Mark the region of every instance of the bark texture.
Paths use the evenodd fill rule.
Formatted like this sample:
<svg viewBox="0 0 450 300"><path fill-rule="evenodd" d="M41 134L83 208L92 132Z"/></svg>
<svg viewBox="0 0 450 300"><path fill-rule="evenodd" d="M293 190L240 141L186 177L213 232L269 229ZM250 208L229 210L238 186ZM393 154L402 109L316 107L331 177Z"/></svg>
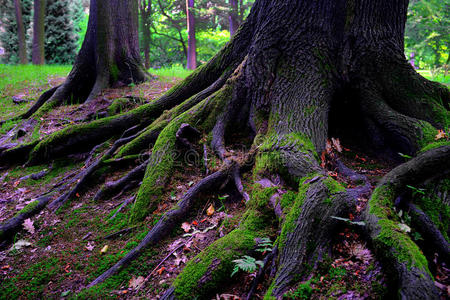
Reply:
<svg viewBox="0 0 450 300"><path fill-rule="evenodd" d="M46 0L34 0L34 8L33 27L33 31L32 54L32 63L36 65L42 65L45 63L44 48L45 23L44 25L46 6Z"/></svg>
<svg viewBox="0 0 450 300"><path fill-rule="evenodd" d="M187 25L188 37L187 60L187 69L193 70L196 69L197 64L196 59L196 41L195 24L194 1L195 0L186 0L186 9Z"/></svg>
<svg viewBox="0 0 450 300"><path fill-rule="evenodd" d="M26 64L27 62L26 46L25 33L24 25L22 15L22 10L20 0L14 0L17 29L19 44L19 63L22 64Z"/></svg>
<svg viewBox="0 0 450 300"><path fill-rule="evenodd" d="M393 280L390 288L402 299L434 299L438 297L426 255L407 233L400 230L398 216L394 209L398 197L402 198L411 183L418 186L429 181L445 179L450 170L449 141L434 142L439 129L449 128L449 94L448 88L424 79L407 62L403 54L403 38L408 0L339 0L335 1L257 0L248 17L225 47L212 59L159 99L121 115L67 128L37 143L1 154L0 161L30 153L30 163L37 163L76 151L86 150L122 132L126 138L120 139L106 155L116 160L148 150L148 161L112 185L114 193L132 178L141 178L144 166L145 172L130 214L130 223L137 223L153 212L165 197L177 161L173 153L195 147L197 140L184 135L187 128L199 135L208 136L211 148L221 162L220 170L201 181L187 193L177 207L168 211L139 246L88 286L102 282L141 253L144 248L160 240L189 213L194 196L201 192L214 193L221 189L219 181L233 180L237 191L246 199L246 211L238 227L206 248L185 267L162 299L191 299L193 294L203 300L229 282L234 259L244 254L252 254L259 238L279 235L274 245L279 250L273 259L275 267L266 295L266 299L279 299L300 280L307 280L309 273L328 252L336 223L332 217L346 217L360 195L371 193L371 188L366 179L338 163L338 169L354 182L362 181L363 185L348 190L328 175L320 159L329 137L338 137L348 145L369 149L378 156L400 163L399 152L416 157L400 165L382 179L373 193L366 212L367 238ZM407 201L403 205L410 208L419 224L428 224L424 235L435 243L442 243L448 229L432 225L424 215ZM251 147L244 159L229 151L236 133L242 134ZM246 192L239 174L253 171L251 197ZM448 205L448 186L430 204ZM437 248L442 258L448 256L448 244ZM85 43L95 38L90 31ZM208 182L215 187L212 191L206 188ZM290 191L288 200L282 196ZM109 190L107 185L99 195ZM134 135L125 135L128 129ZM105 12L108 5L102 2Z"/></svg>

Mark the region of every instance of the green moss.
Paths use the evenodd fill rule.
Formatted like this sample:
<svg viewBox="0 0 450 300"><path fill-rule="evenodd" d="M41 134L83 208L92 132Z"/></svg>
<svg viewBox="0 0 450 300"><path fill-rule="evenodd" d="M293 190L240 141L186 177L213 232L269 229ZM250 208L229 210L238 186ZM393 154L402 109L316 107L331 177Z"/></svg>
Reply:
<svg viewBox="0 0 450 300"><path fill-rule="evenodd" d="M421 121L422 136L418 137L419 139L419 147L422 148L431 143L433 143L438 132L436 128L431 125L430 123L423 121Z"/></svg>
<svg viewBox="0 0 450 300"><path fill-rule="evenodd" d="M172 120L161 132L152 150L150 162L147 168L145 176L137 195L132 211L130 222L133 223L143 220L148 214L156 208L163 195L165 187L173 171L175 161L176 139L176 133L183 123L187 123L202 131L209 132L214 126L218 116L223 110L227 102L230 98L232 90L231 86L226 85L212 96L204 100Z"/></svg>
<svg viewBox="0 0 450 300"><path fill-rule="evenodd" d="M224 237L216 241L194 258L188 262L182 273L178 276L174 282L175 294L178 299L192 299L193 295L200 296L207 295L216 290L218 285L230 280L230 276L234 266L232 260L241 256L255 247L255 238L259 237L258 232L251 230L236 229ZM208 280L201 280L208 275Z"/></svg>
<svg viewBox="0 0 450 300"><path fill-rule="evenodd" d="M415 267L426 272L432 276L428 268L428 263L425 257L419 248L406 233L402 232L399 227L399 223L385 219L381 219L378 223L381 229L380 232L374 240L376 247L381 248L393 249L394 253L391 253L398 261L406 263L409 268Z"/></svg>
<svg viewBox="0 0 450 300"><path fill-rule="evenodd" d="M444 140L439 140L428 144L421 149L420 151L421 153L437 148L444 146L450 146L450 141ZM437 132L436 133L437 135Z"/></svg>
<svg viewBox="0 0 450 300"><path fill-rule="evenodd" d="M434 194L428 192L424 195L418 194L414 197L414 201L419 207L431 220L439 230L447 241L450 241L447 232L450 225L450 206L444 203L441 198ZM448 193L450 190L450 179L444 179L440 184L442 191L446 191ZM433 191L435 186L434 184L430 184L426 189L428 191Z"/></svg>
<svg viewBox="0 0 450 300"><path fill-rule="evenodd" d="M39 201L37 200L34 201L26 205L25 207L15 214L15 217L19 216L19 215L27 213L32 211L39 203Z"/></svg>
<svg viewBox="0 0 450 300"><path fill-rule="evenodd" d="M290 233L294 230L298 219L300 215L302 210L302 206L306 197L307 192L310 187L310 184L305 182L315 177L318 174L312 174L305 177L300 180L299 189L292 206L288 214L287 214L281 230L281 232L276 242L281 252L285 244L287 236Z"/></svg>
<svg viewBox="0 0 450 300"><path fill-rule="evenodd" d="M382 252L392 256L398 261L406 264L410 268L414 266L430 274L426 258L418 247L411 239L408 234L402 231L399 226L400 223L397 215L391 208L392 203L394 202L395 194L392 187L388 185L384 185L375 189L369 202L370 207L369 212L374 215L379 219L378 223L380 231L374 239L374 246L383 250Z"/></svg>
<svg viewBox="0 0 450 300"><path fill-rule="evenodd" d="M280 203L284 213L288 212L294 203L297 195L297 193L292 191L287 191L282 197Z"/></svg>

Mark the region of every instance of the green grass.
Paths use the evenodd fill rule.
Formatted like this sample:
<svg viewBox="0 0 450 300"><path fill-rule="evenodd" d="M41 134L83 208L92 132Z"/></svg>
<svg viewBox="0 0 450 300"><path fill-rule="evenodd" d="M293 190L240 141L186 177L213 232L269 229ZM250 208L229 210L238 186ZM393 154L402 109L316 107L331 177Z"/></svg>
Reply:
<svg viewBox="0 0 450 300"><path fill-rule="evenodd" d="M437 73L439 74L434 74L430 71L432 70L417 70L418 73L424 77L430 80L434 81L439 82L446 85L450 85L450 72L446 77L445 74L442 72Z"/></svg>
<svg viewBox="0 0 450 300"><path fill-rule="evenodd" d="M13 87L17 88L16 84L22 87L27 87L30 85L34 86L44 84L46 83L50 75L59 77L68 75L72 67L73 66L67 65L45 65L41 66L31 65L6 65L0 64L0 90L2 94L5 89Z"/></svg>
<svg viewBox="0 0 450 300"><path fill-rule="evenodd" d="M182 66L178 64L175 64L169 67L164 67L157 69L152 68L148 70L151 74L163 77L169 77L184 78L191 74L193 70L188 70L186 69Z"/></svg>

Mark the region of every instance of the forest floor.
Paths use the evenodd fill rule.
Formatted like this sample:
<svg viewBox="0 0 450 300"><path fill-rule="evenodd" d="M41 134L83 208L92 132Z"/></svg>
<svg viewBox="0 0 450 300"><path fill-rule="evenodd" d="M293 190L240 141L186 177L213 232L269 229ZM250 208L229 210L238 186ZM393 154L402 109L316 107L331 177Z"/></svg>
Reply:
<svg viewBox="0 0 450 300"><path fill-rule="evenodd" d="M184 221L183 225L157 246L151 247L129 266L103 283L86 292L83 288L115 263L137 245L166 210L174 205L191 186L200 180L205 173L204 163L199 159L188 165L180 164L165 190L165 199L157 210L143 222L131 228L128 222L131 204L122 206L137 190L129 190L103 201L94 201L93 197L102 183L117 179L135 166L129 165L92 183L89 188L55 212L46 210L25 221L23 230L16 234L12 243L0 250L0 299L91 298L158 299L182 270L186 262L219 238L237 227L240 219L245 210L245 203L240 194L231 189L220 196L204 200L207 204ZM288 293L288 299L381 299L387 290L382 267L365 244L356 225L350 223L358 221L368 199L360 198L354 214L349 215L347 221L343 220L333 243L333 253L323 261L313 276ZM56 160L50 164L28 167L18 166L0 171L0 224L8 219L42 193L76 176L76 172L85 167L87 153ZM107 90L93 102L88 105L73 105L61 107L43 117L36 130L19 138L19 143L45 136L68 125L99 118L110 108L116 98L129 99L115 108L123 112L148 101L153 101L175 84L181 78L169 77L160 77L155 80L136 86ZM65 77L52 75L44 82L30 82L8 86L0 92L0 119L6 119L32 105L28 100L36 99L43 91L62 82ZM336 154L351 168L368 177L373 188L378 180L394 166L343 146L343 151ZM251 287L256 273L237 272L216 295L211 295L211 299L244 299ZM270 283L263 279L258 285L252 299L261 299ZM253 184L250 173L243 176L243 187L249 192ZM328 173L348 188L352 184L330 169ZM218 163L209 150L208 169L212 172ZM3 124L1 131L2 135L12 129L16 124ZM37 174L45 170L45 176L33 180L29 175ZM441 273L440 277L443 284L448 284L448 274ZM110 146L105 145L97 150L97 156ZM263 260L268 251L254 258ZM14 104L13 99L26 100L19 104Z"/></svg>

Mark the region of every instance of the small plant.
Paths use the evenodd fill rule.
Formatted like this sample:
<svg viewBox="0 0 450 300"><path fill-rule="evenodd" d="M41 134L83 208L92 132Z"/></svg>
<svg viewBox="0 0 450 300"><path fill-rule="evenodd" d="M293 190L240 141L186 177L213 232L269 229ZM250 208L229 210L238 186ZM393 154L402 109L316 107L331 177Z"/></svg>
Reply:
<svg viewBox="0 0 450 300"><path fill-rule="evenodd" d="M258 248L255 250L258 252L263 252L261 253L267 252L271 252L273 247L272 242L270 239L271 238L261 238L258 243Z"/></svg>
<svg viewBox="0 0 450 300"><path fill-rule="evenodd" d="M406 185L408 188L412 190L412 195L413 197L419 194L424 195L425 195L425 189L417 188L413 186L409 185Z"/></svg>
<svg viewBox="0 0 450 300"><path fill-rule="evenodd" d="M231 275L232 276L240 270L242 270L249 273L253 273L257 270L258 266L263 267L264 265L263 261L257 260L253 257L245 255L242 258L234 260L233 261L235 264L233 271ZM264 238L258 239L257 243L257 247L255 251L263 253L266 252L271 252L273 245L270 238Z"/></svg>
<svg viewBox="0 0 450 300"><path fill-rule="evenodd" d="M249 273L252 273L256 271L258 267L257 266L263 267L264 265L263 261L259 260L257 260L254 258L250 256L245 255L240 259L232 260L235 264L233 271L231 274L231 277L235 274L240 270L242 270Z"/></svg>
<svg viewBox="0 0 450 300"><path fill-rule="evenodd" d="M306 300L311 298L313 292L313 288L311 286L312 280L310 280L300 284L299 285L295 291L288 292L285 296L288 299L297 299Z"/></svg>

